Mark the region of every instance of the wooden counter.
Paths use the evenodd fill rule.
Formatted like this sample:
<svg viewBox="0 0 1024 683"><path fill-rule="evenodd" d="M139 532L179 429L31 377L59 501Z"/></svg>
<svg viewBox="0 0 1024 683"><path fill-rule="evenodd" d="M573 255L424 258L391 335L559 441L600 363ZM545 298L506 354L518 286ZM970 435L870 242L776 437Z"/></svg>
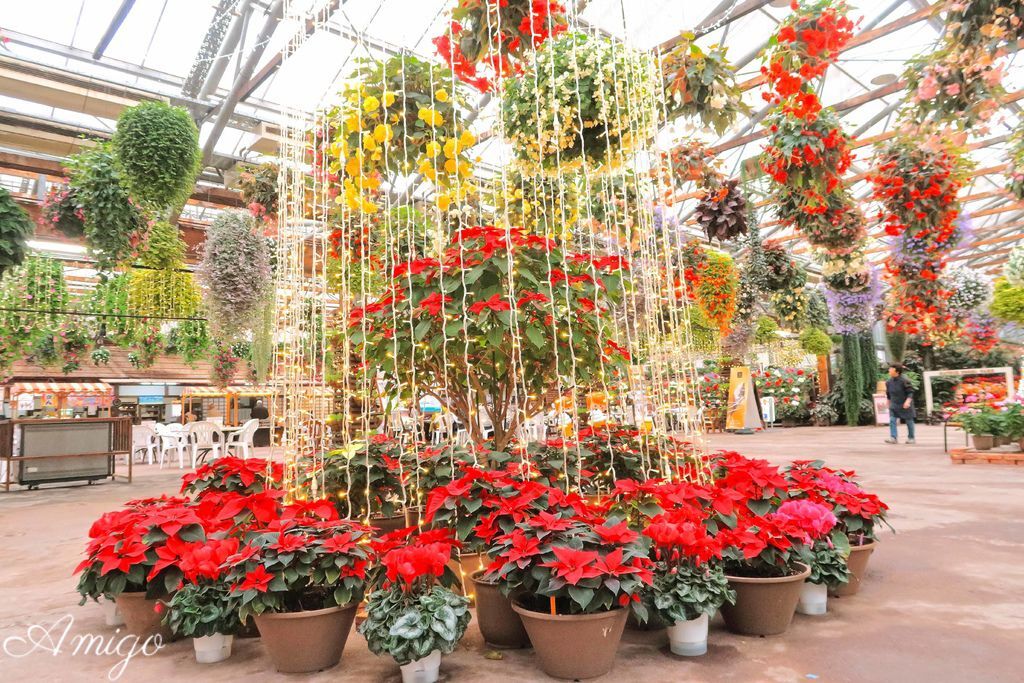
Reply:
<svg viewBox="0 0 1024 683"><path fill-rule="evenodd" d="M58 419L19 419L0 422L0 472L6 492L13 483L34 488L44 483L92 480L123 477L130 483L132 478L131 437L131 417L107 417L101 418ZM115 468L115 455L128 455L127 475L117 475Z"/></svg>

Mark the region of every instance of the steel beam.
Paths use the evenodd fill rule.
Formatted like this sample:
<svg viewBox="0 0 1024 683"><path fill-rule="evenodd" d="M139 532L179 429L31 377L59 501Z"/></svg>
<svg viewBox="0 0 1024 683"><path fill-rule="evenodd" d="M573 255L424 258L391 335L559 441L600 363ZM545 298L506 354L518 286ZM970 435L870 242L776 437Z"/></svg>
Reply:
<svg viewBox="0 0 1024 683"><path fill-rule="evenodd" d="M208 163L212 156L216 144L227 125L228 121L239 101L240 97L258 62L265 50L268 42L278 26L283 13L284 0L275 0L268 13L264 24L257 38L253 47L239 71L238 75L231 89L219 108L211 131L203 149L203 157L204 163Z"/></svg>
<svg viewBox="0 0 1024 683"><path fill-rule="evenodd" d="M92 54L92 60L99 60L120 28L125 19L135 3L135 0L123 0Z"/></svg>

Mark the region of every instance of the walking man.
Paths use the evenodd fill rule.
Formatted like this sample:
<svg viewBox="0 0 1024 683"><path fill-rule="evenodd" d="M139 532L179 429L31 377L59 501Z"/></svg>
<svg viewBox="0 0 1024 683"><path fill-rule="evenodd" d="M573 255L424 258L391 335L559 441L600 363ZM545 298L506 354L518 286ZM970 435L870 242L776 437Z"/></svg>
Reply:
<svg viewBox="0 0 1024 683"><path fill-rule="evenodd" d="M903 376L903 366L899 364L891 364L888 370L889 378L886 382L886 394L889 404L889 417L890 437L885 442L891 444L898 444L898 420L903 419L907 426L908 436L906 444L915 444L915 411L913 403L913 394L914 390L909 380Z"/></svg>

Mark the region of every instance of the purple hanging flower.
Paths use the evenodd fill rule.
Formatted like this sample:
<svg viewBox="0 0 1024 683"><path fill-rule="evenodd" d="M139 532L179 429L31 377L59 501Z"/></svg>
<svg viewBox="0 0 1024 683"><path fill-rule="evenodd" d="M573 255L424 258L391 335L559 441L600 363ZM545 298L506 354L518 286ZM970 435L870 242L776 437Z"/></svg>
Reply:
<svg viewBox="0 0 1024 683"><path fill-rule="evenodd" d="M856 334L869 330L877 318L877 309L881 299L881 282L876 271L871 268L867 286L857 290L842 290L823 285L822 289L828 305L833 329L840 334Z"/></svg>

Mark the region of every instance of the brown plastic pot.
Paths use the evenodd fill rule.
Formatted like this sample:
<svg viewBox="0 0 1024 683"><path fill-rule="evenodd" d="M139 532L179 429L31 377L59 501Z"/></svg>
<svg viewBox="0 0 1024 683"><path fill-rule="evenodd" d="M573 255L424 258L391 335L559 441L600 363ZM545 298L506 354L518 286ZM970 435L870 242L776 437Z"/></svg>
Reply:
<svg viewBox="0 0 1024 683"><path fill-rule="evenodd" d="M468 596L471 600L475 600L471 579L472 575L478 571L485 568L488 562L487 556L482 553L474 553L460 552L457 558L452 558L449 563L449 566L458 578L459 584L455 589L457 593Z"/></svg>
<svg viewBox="0 0 1024 683"><path fill-rule="evenodd" d="M331 668L340 661L356 612L356 604L347 606L299 612L267 613L254 616L262 640L277 671L284 673L308 673Z"/></svg>
<svg viewBox="0 0 1024 683"><path fill-rule="evenodd" d="M159 600L146 598L145 592L133 592L129 593L122 593L116 597L115 603L122 615L126 630L133 634L143 638L156 635L160 635L165 643L174 639L174 635L170 628L162 623L163 614L156 611Z"/></svg>
<svg viewBox="0 0 1024 683"><path fill-rule="evenodd" d="M511 599L501 592L497 583L483 580L485 570L481 569L473 573L470 577L475 590L477 623L486 643L492 647L500 649L515 649L528 647L530 643L529 637L518 614L513 610Z"/></svg>
<svg viewBox="0 0 1024 683"><path fill-rule="evenodd" d="M400 514L387 517L370 517L370 525L377 530L381 535L402 529L407 527L405 512Z"/></svg>
<svg viewBox="0 0 1024 683"><path fill-rule="evenodd" d="M875 548L874 541L860 545L853 545L847 561L848 568L850 572L850 580L846 583L829 591L830 595L838 597L845 597L854 595L858 593L867 569L868 561Z"/></svg>
<svg viewBox="0 0 1024 683"><path fill-rule="evenodd" d="M983 435L978 434L972 435L972 439L974 450L989 450L993 448L995 444L995 437L991 435Z"/></svg>
<svg viewBox="0 0 1024 683"><path fill-rule="evenodd" d="M810 574L810 568L801 563L802 571L789 576L767 578L726 575L730 586L736 593L736 601L734 605L722 604L721 613L726 624L730 631L746 635L778 635L787 630L793 618L799 600L803 582Z"/></svg>
<svg viewBox="0 0 1024 683"><path fill-rule="evenodd" d="M550 676L561 679L574 680L590 679L608 673L613 667L617 650L626 622L628 610L620 608L611 611L580 615L557 615L529 610L517 601L513 601L512 608L520 617L540 662L541 669Z"/></svg>

